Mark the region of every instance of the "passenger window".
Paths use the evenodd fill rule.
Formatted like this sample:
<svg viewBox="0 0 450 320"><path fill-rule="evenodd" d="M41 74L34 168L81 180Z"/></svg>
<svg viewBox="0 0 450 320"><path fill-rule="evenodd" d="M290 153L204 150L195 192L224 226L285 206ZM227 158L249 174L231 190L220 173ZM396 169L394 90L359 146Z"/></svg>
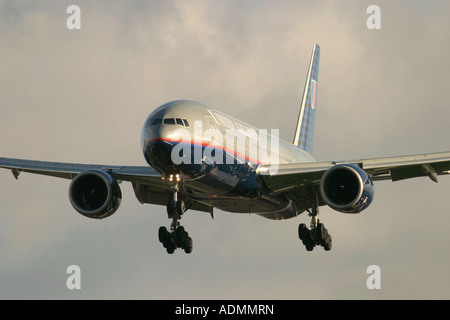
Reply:
<svg viewBox="0 0 450 320"><path fill-rule="evenodd" d="M173 118L168 118L164 119L164 124L169 124L174 125L175 123L175 119Z"/></svg>
<svg viewBox="0 0 450 320"><path fill-rule="evenodd" d="M189 125L189 121L188 123L187 119L183 119L185 126L188 127Z"/></svg>
<svg viewBox="0 0 450 320"><path fill-rule="evenodd" d="M184 125L182 119L178 118L176 118L176 122L178 125L182 125L183 126Z"/></svg>
<svg viewBox="0 0 450 320"><path fill-rule="evenodd" d="M152 125L160 125L162 123L162 119L158 118L155 119L154 118L151 124Z"/></svg>

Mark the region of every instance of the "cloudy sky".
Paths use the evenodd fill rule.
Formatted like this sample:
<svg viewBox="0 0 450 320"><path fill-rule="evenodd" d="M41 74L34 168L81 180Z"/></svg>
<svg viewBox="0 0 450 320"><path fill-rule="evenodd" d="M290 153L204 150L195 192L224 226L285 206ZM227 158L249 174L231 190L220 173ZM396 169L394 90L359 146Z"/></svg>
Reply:
<svg viewBox="0 0 450 320"><path fill-rule="evenodd" d="M446 151L450 150L450 61L450 1L444 1L212 1L58 1L5 1L0 2L0 156L68 162L133 165L146 165L140 147L140 130L149 112L167 101L184 98L197 100L261 128L279 128L281 137L291 141L313 43L321 46L314 155L317 160L340 160ZM159 226L170 224L164 207L138 204L130 184L122 183L123 201L116 215L98 222L81 216L69 205L67 180L24 174L16 182L10 171L0 170L0 298L81 299L450 299L450 253L449 212L450 178L442 177L437 185L426 178L376 184L376 197L370 208L358 215L346 215L322 206L320 217L334 238L331 253L319 247L308 253L297 238L297 224L310 222L306 215L282 222L269 221L257 216L217 212L213 221L208 214L188 211L181 221L194 240L194 251L190 256L179 250L169 256L156 238ZM66 9L71 3L81 7L81 30L68 30ZM366 8L373 3L381 8L381 30L368 30ZM81 290L68 290L66 268L77 264L81 270ZM368 290L366 268L377 264L381 270L381 290Z"/></svg>

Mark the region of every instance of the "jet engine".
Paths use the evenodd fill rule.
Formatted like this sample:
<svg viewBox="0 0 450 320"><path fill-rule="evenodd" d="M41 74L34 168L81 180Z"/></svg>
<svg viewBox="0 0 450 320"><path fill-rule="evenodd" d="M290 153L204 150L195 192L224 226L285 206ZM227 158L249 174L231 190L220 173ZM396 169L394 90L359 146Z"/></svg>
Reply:
<svg viewBox="0 0 450 320"><path fill-rule="evenodd" d="M362 169L356 165L352 164L340 164L342 165L337 165L327 170L322 177L320 184L321 195L326 204L335 210L346 213L359 213L368 207L372 201L374 196L374 186L368 174Z"/></svg>
<svg viewBox="0 0 450 320"><path fill-rule="evenodd" d="M122 197L120 188L116 180L111 175L104 171L98 170L87 170L77 175L71 182L69 190L69 198L74 209L84 216L95 219L102 219L111 215L118 209Z"/></svg>

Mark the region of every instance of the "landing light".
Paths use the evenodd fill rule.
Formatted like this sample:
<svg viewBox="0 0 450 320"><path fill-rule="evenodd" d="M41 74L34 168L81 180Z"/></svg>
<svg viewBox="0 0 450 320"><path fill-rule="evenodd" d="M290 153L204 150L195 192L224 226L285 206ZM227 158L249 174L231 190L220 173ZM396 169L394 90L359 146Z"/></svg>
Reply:
<svg viewBox="0 0 450 320"><path fill-rule="evenodd" d="M181 181L181 176L180 174L176 174L174 178L174 175L172 174L170 174L169 178L169 182L170 182L174 181L175 178L175 181L179 182Z"/></svg>

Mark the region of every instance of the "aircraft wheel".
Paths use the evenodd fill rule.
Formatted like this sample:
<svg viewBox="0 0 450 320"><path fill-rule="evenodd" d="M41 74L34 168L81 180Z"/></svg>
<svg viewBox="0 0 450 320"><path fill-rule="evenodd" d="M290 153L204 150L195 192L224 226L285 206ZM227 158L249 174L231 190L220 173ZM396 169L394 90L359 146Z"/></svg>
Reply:
<svg viewBox="0 0 450 320"><path fill-rule="evenodd" d="M184 244L184 249L185 253L190 254L192 252L193 248L193 243L192 238L188 237L187 238Z"/></svg>
<svg viewBox="0 0 450 320"><path fill-rule="evenodd" d="M332 240L331 235L327 234L325 241L324 247L325 251L330 251L332 247Z"/></svg>
<svg viewBox="0 0 450 320"><path fill-rule="evenodd" d="M309 236L309 231L304 223L300 223L298 229L298 233L300 240L302 240Z"/></svg>
<svg viewBox="0 0 450 320"><path fill-rule="evenodd" d="M317 236L320 242L324 240L326 236L325 232L326 230L323 224L322 223L318 223L317 225L316 232Z"/></svg>
<svg viewBox="0 0 450 320"><path fill-rule="evenodd" d="M176 230L175 233L175 237L176 241L179 246L183 246L182 245L186 240L188 238L188 234L185 230L183 226L179 226Z"/></svg>
<svg viewBox="0 0 450 320"><path fill-rule="evenodd" d="M165 245L167 253L169 254L173 254L176 248L175 247L172 243L168 243Z"/></svg>
<svg viewBox="0 0 450 320"><path fill-rule="evenodd" d="M160 242L164 244L165 243L168 241L169 235L167 228L163 226L161 226L158 231L158 237Z"/></svg>

